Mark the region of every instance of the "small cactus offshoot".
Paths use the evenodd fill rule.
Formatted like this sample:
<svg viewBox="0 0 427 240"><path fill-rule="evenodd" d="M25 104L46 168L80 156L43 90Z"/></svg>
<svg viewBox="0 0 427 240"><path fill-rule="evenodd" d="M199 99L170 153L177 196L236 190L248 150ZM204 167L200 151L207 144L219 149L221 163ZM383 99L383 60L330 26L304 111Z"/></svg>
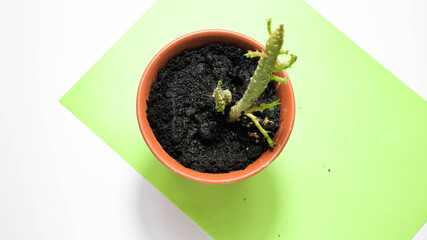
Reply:
<svg viewBox="0 0 427 240"><path fill-rule="evenodd" d="M253 105L264 91L269 83L270 79L284 84L288 82L288 78L283 78L273 75L274 72L280 72L292 66L293 63L297 60L296 56L282 49L284 33L284 28L282 23L273 33L271 30L271 18L267 22L267 28L269 35L264 51L249 51L244 55L249 58L260 57L257 68L253 76L251 77L249 85L243 96L231 109L227 117L227 122L233 122L239 119L243 113L252 120L267 140L272 148L275 144L268 134L269 132L263 129L256 116L251 113L259 110L261 112L266 109L273 108L280 103L279 101L254 107ZM217 111L224 114L225 107L231 102L231 92L227 90L222 90L221 87L222 81L219 81L217 88L214 91L215 102ZM277 59L280 54L290 55L291 59L279 65L276 65Z"/></svg>
<svg viewBox="0 0 427 240"><path fill-rule="evenodd" d="M217 111L222 113L223 115L225 112L225 107L231 102L232 98L231 92L227 89L226 90L222 90L221 85L222 85L222 81L220 80L218 83L218 84L214 91L213 97L215 98L216 108Z"/></svg>

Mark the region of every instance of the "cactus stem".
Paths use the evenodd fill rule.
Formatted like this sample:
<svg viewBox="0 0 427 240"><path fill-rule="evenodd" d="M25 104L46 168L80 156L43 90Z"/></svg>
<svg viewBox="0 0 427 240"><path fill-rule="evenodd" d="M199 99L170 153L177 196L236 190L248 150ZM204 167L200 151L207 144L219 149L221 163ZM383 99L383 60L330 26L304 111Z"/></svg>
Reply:
<svg viewBox="0 0 427 240"><path fill-rule="evenodd" d="M276 143L272 140L268 134L271 131L266 131L261 125L257 117L251 113L245 113L246 117L247 116L254 122L258 129L263 135L266 139L272 149L274 147Z"/></svg>
<svg viewBox="0 0 427 240"><path fill-rule="evenodd" d="M271 79L277 82L286 84L289 80L289 79L288 77L284 78L279 77L272 74L270 76Z"/></svg>
<svg viewBox="0 0 427 240"><path fill-rule="evenodd" d="M268 19L267 20L267 29L270 36L272 33L271 28L272 18Z"/></svg>
<svg viewBox="0 0 427 240"><path fill-rule="evenodd" d="M232 98L232 94L231 93L228 89L224 90L222 90L221 85L222 85L222 81L220 80L217 85L212 96L213 96L215 100L216 108L217 112L221 112L223 115L227 105L231 102Z"/></svg>
<svg viewBox="0 0 427 240"><path fill-rule="evenodd" d="M280 72L292 66L297 60L297 56L293 54L289 53L289 51L286 51L286 53L284 53L288 55L292 58L287 61L279 65L276 65L273 70L273 72Z"/></svg>
<svg viewBox="0 0 427 240"><path fill-rule="evenodd" d="M283 54L288 54L289 52L289 50L284 51L286 50L281 50L280 52L281 56Z"/></svg>
<svg viewBox="0 0 427 240"><path fill-rule="evenodd" d="M253 51L249 50L248 53L244 54L244 56L246 56L248 58L263 57L267 56L266 55L266 53L257 51Z"/></svg>
<svg viewBox="0 0 427 240"><path fill-rule="evenodd" d="M266 55L261 57L259 61L258 66L254 74L251 78L248 88L241 99L231 108L227 121L232 122L236 121L241 115L241 113L249 109L262 93L267 86L270 79L270 76L274 69L277 58L280 53L283 43L284 29L282 23L270 36L266 44L264 52Z"/></svg>
<svg viewBox="0 0 427 240"><path fill-rule="evenodd" d="M292 65L297 59L297 57L289 52L289 50L282 50L284 32L283 23L273 32L271 30L272 19L267 19L267 28L269 35L264 51L249 51L244 55L248 58L252 58L259 57L258 65L242 98L233 106L231 108L227 118L227 122L241 121L239 120L243 113L243 119L251 118L252 122L256 125L259 130L264 136L271 147L274 147L275 144L269 136L267 131L263 129L258 119L252 112L258 111L261 112L266 109L273 109L276 105L280 104L279 100L271 103L253 107L259 96L263 93L271 79L280 83L286 83L289 81L288 77L283 78L273 75L274 72L280 72L292 66ZM215 98L216 110L224 114L225 108L231 101L231 92L228 90L222 90L221 87L222 81L219 81L217 88L214 91L213 97ZM277 57L282 54L290 55L290 60L276 66ZM264 124L272 122L267 119L264 119Z"/></svg>
<svg viewBox="0 0 427 240"><path fill-rule="evenodd" d="M265 104L261 104L260 106L256 106L251 108L244 112L246 113L250 113L258 111L261 112L267 109L272 109L276 106L281 104L280 101L281 100L277 100L271 103Z"/></svg>

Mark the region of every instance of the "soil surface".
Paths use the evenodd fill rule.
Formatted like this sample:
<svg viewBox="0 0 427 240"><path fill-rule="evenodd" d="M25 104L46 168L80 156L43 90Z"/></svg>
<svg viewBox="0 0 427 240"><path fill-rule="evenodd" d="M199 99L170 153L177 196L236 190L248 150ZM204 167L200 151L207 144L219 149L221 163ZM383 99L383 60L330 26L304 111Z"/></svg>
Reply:
<svg viewBox="0 0 427 240"><path fill-rule="evenodd" d="M257 59L247 59L244 55L246 51L235 46L218 43L211 43L199 49L193 50L187 50L175 57L170 59L164 68L159 70L157 81L153 84L147 104L147 117L157 139L167 153L183 165L199 172L216 173L223 173L244 169L253 162L264 152L269 149L269 145L251 120L245 117L234 123L226 123L226 117L231 106L242 97L257 66ZM226 110L225 115L216 111L214 99L212 95L219 80L223 81L222 88L231 90L233 100ZM280 112L278 105L272 110L266 110L262 113L256 112L262 123L265 118L272 121L262 126L267 130L271 131L270 135L272 138L278 129ZM255 105L263 103L270 103L277 100L274 84L272 80Z"/></svg>

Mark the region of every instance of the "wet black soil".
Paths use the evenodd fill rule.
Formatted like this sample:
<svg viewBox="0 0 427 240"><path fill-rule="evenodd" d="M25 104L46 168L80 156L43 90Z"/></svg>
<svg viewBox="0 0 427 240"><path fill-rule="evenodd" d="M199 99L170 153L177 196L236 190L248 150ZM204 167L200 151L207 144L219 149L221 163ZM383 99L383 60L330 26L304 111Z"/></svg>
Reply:
<svg viewBox="0 0 427 240"><path fill-rule="evenodd" d="M148 102L147 115L150 124L157 139L167 153L183 165L200 172L221 173L244 169L270 147L251 120L241 116L240 122L226 123L226 116L231 106L243 96L251 77L257 66L257 60L247 59L244 55L246 51L237 47L220 43L211 43L199 49L185 51L181 54L169 60L165 67L158 72L158 79L152 86ZM227 107L225 116L216 111L214 99L212 94L219 80L223 80L222 89L228 89L232 92L233 102ZM279 118L279 105L272 110L266 110L262 113L253 113L260 117L261 121L266 118L274 123L262 124L265 129L273 132L269 135L273 137L278 128ZM274 84L272 80L255 105L277 101Z"/></svg>

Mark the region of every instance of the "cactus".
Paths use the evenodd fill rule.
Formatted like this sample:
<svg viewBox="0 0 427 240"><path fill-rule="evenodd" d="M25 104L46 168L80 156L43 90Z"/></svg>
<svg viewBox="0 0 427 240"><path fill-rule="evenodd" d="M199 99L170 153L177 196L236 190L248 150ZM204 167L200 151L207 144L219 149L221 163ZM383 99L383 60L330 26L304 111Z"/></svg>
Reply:
<svg viewBox="0 0 427 240"><path fill-rule="evenodd" d="M222 81L220 80L218 83L217 88L215 88L213 96L215 98L216 108L217 111L222 113L223 115L225 112L225 107L231 102L232 98L231 92L227 89L226 90L222 90L221 85L222 85Z"/></svg>
<svg viewBox="0 0 427 240"><path fill-rule="evenodd" d="M258 98L263 92L271 79L280 83L287 83L289 78L283 78L273 75L273 72L279 72L291 66L297 59L297 57L287 51L282 50L284 32L283 23L273 32L271 30L271 18L267 22L267 29L270 36L266 44L264 51L249 51L244 55L249 58L260 57L257 68L253 76L251 77L249 85L242 98L233 106L232 106L227 118L227 122L233 122L238 120L243 113L252 120L267 140L272 148L275 144L268 135L268 132L263 129L256 116L250 112L261 111L268 108L272 108L281 103L277 101L269 104L264 104L260 106L251 108ZM215 97L216 107L217 111L224 114L224 110L227 104L231 102L231 94L228 96L229 91L220 88L222 82L220 81L213 95ZM280 54L290 55L291 59L279 65L276 65L277 59Z"/></svg>
<svg viewBox="0 0 427 240"><path fill-rule="evenodd" d="M283 24L281 24L276 31L271 34L267 42L265 49L262 53L256 52L248 52L247 57L260 57L257 69L256 70L250 81L248 88L241 99L231 109L228 118L228 122L233 122L237 120L241 115L241 113L249 109L254 103L266 88L271 77L273 71L276 64L277 58L280 53L283 43L283 39L284 33ZM268 21L268 25L270 25L272 21Z"/></svg>
<svg viewBox="0 0 427 240"><path fill-rule="evenodd" d="M276 100L275 102L267 104L261 104L263 105L253 107L245 111L245 114L248 113L256 112L257 111L261 112L266 109L273 109L275 105L280 105L280 100Z"/></svg>
<svg viewBox="0 0 427 240"><path fill-rule="evenodd" d="M255 125L264 136L272 149L276 143L272 140L268 134L271 131L266 131L261 125L258 120L258 118L254 115L251 113L254 112L258 111L260 112L264 111L266 109L273 109L274 107L275 106L280 104L280 100L276 100L275 102L267 104L261 104L263 105L253 107L247 110L244 114L252 120L255 124Z"/></svg>
<svg viewBox="0 0 427 240"><path fill-rule="evenodd" d="M249 117L255 124L256 126L259 130L264 136L269 144L272 149L276 143L272 140L268 134L271 131L266 131L261 125L259 122L257 117L251 113L245 113L245 115Z"/></svg>

